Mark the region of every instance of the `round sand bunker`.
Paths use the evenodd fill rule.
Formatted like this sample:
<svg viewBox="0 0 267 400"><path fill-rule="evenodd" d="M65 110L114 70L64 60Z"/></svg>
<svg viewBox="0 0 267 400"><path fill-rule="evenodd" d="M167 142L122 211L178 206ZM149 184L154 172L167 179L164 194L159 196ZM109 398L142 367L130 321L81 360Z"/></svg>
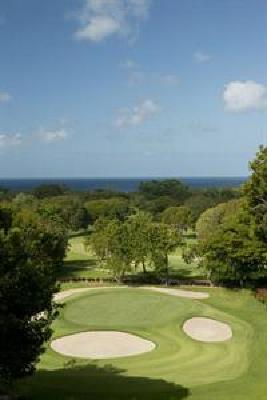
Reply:
<svg viewBox="0 0 267 400"><path fill-rule="evenodd" d="M227 324L212 319L201 317L195 317L186 321L183 326L183 330L187 335L196 340L206 342L220 342L229 340L232 336L232 332L231 327Z"/></svg>
<svg viewBox="0 0 267 400"><path fill-rule="evenodd" d="M112 331L91 331L89 332L83 332L60 338L52 341L51 346L53 350L66 356L96 359L101 359L123 357L136 355L148 352L152 350L156 347L154 343L150 341L134 335L122 332Z"/></svg>

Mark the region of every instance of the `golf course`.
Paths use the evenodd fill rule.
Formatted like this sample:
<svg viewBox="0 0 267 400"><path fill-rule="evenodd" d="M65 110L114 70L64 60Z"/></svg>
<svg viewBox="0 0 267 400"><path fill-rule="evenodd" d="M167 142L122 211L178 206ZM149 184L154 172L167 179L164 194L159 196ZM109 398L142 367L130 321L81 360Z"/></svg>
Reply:
<svg viewBox="0 0 267 400"><path fill-rule="evenodd" d="M148 288L115 287L74 290L75 284L62 286L65 291L57 294L57 299L63 306L57 319L53 325L54 333L45 353L42 357L35 375L20 382L18 389L21 395L31 399L66 399L146 400L176 400L180 399L205 400L213 399L222 400L238 400L245 399L262 400L266 398L267 332L266 308L247 290L231 290L216 288L202 289L190 289L188 296L181 290L170 289ZM142 354L114 357L103 354L99 357L76 357L64 355L64 344L60 351L50 348L58 339L67 338L78 333L97 332L123 333L154 345ZM184 330L184 324L191 319L200 317L219 322L228 327L232 334L224 339L213 342L193 339ZM120 340L114 342L114 346L120 344ZM102 342L101 348L105 352L105 347ZM132 342L128 342L129 349ZM108 334L106 340L110 340Z"/></svg>

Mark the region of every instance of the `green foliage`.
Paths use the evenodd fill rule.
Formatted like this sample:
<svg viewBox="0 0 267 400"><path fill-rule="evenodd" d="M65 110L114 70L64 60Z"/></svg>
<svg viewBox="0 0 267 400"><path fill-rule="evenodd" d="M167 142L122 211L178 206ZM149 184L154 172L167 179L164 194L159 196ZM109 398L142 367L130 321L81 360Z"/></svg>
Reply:
<svg viewBox="0 0 267 400"><path fill-rule="evenodd" d="M92 222L92 219L88 211L84 206L83 203L79 197L74 195L64 195L50 198L46 198L38 202L38 211L41 215L59 219L63 222L66 228L72 231L77 231L81 229L87 228L88 224Z"/></svg>
<svg viewBox="0 0 267 400"><path fill-rule="evenodd" d="M48 197L52 197L64 195L67 191L67 189L64 185L56 184L43 184L32 190L33 195L39 199L42 199Z"/></svg>
<svg viewBox="0 0 267 400"><path fill-rule="evenodd" d="M204 211L221 203L224 203L234 199L238 199L240 196L240 192L238 189L224 188L212 188L206 189L195 190L189 198L184 202L184 206L188 207L190 210L192 218L192 222L195 223Z"/></svg>
<svg viewBox="0 0 267 400"><path fill-rule="evenodd" d="M220 204L215 207L207 209L206 211L202 213L196 224L196 230L197 236L200 241L206 240L213 235L216 230L224 221L227 216L234 213L238 211L242 204L240 200L233 200L226 203Z"/></svg>
<svg viewBox="0 0 267 400"><path fill-rule="evenodd" d="M256 229L255 219L249 213L247 208L245 199L237 201L235 200L217 206L204 212L197 223L196 227L198 235L199 243L197 247L197 252L195 246L191 251L191 255L196 251L195 255L202 257L202 264L205 268L210 278L214 281L228 281L239 282L242 286L245 281L256 280L266 275L267 249L264 244L255 233ZM190 256L190 252L186 255Z"/></svg>
<svg viewBox="0 0 267 400"><path fill-rule="evenodd" d="M45 219L30 211L24 211L13 218L12 225L5 231L0 229L0 380L9 381L32 373L40 354L44 349L44 344L49 338L51 334L50 324L55 314L55 308L52 302L52 296L56 289L56 277L57 269L62 265L67 243L67 236L65 230L54 221Z"/></svg>
<svg viewBox="0 0 267 400"><path fill-rule="evenodd" d="M252 174L248 181L244 186L241 199L229 202L219 205L204 212L199 219L196 225L199 241L197 252L198 256L202 257L202 263L211 278L216 281L226 280L239 281L240 285L247 281L255 281L260 278L267 276L267 166L267 149L262 146L256 156L256 159L250 163Z"/></svg>
<svg viewBox="0 0 267 400"><path fill-rule="evenodd" d="M254 161L250 163L250 167L252 174L250 178L244 187L244 194L247 200L249 209L251 214L255 217L257 233L266 244L267 242L267 147L261 146L258 152Z"/></svg>
<svg viewBox="0 0 267 400"><path fill-rule="evenodd" d="M183 231L189 228L191 224L191 213L189 208L182 206L178 207L170 207L166 209L165 210L162 214L161 217L162 222L166 224L171 225L175 227L180 231Z"/></svg>
<svg viewBox="0 0 267 400"><path fill-rule="evenodd" d="M182 203L190 194L188 187L176 179L167 179L163 180L157 180L147 181L141 182L139 188L139 192L144 195L148 199L152 199L164 196L170 197L178 202Z"/></svg>
<svg viewBox="0 0 267 400"><path fill-rule="evenodd" d="M245 208L241 205L239 209L228 215L210 235L200 242L200 251L204 256L204 261L205 267L210 275L211 279L216 281L227 280L237 281L242 286L245 281L250 280L255 280L266 275L267 249L263 242L259 240L255 233L255 227L253 221Z"/></svg>
<svg viewBox="0 0 267 400"><path fill-rule="evenodd" d="M11 226L12 224L12 212L10 208L6 207L0 206L0 230L3 229L5 233L6 233Z"/></svg>
<svg viewBox="0 0 267 400"><path fill-rule="evenodd" d="M117 218L123 220L129 213L129 204L126 198L113 197L115 198L92 200L85 203L85 206L94 221L100 218Z"/></svg>
<svg viewBox="0 0 267 400"><path fill-rule="evenodd" d="M146 265L149 261L150 251L150 236L152 220L152 216L148 213L138 211L136 214L129 217L126 222L127 230L129 237L129 249L135 268L136 268L141 264L143 268L143 272L146 272Z"/></svg>
<svg viewBox="0 0 267 400"><path fill-rule="evenodd" d="M168 282L169 268L169 264L168 255L176 249L181 242L181 236L176 229L165 224L159 223L155 223L151 225L150 238L150 245L151 259L153 262L155 270L160 274L162 273L166 274L166 278Z"/></svg>
<svg viewBox="0 0 267 400"><path fill-rule="evenodd" d="M157 223L153 223L150 215L143 212L137 212L137 214L130 217L124 221L116 220L99 219L95 224L94 231L91 236L85 239L85 247L91 248L103 263L107 267L112 271L114 276L117 280L121 280L127 272L133 268L137 268L141 264L143 268L143 272L146 273L146 265L150 265L154 267L157 272L168 272L168 254L175 249L180 242L180 237L176 229L164 224Z"/></svg>

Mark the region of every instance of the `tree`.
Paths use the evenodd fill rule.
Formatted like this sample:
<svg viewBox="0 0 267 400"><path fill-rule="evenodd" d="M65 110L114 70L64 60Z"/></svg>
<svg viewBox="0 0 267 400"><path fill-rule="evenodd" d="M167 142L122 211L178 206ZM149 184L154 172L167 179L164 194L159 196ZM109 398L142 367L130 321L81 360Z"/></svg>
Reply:
<svg viewBox="0 0 267 400"><path fill-rule="evenodd" d="M181 242L181 237L176 229L165 224L158 223L154 223L151 227L150 236L150 249L151 259L154 265L155 270L160 274L164 272L166 279L166 284L168 284L169 274L168 255L176 249Z"/></svg>
<svg viewBox="0 0 267 400"><path fill-rule="evenodd" d="M176 227L177 230L182 232L183 231L189 228L189 227L191 223L191 214L190 210L186 207L182 206L178 207L171 207L167 208L162 214L161 217L162 222L169 225Z"/></svg>
<svg viewBox="0 0 267 400"><path fill-rule="evenodd" d="M150 250L150 233L152 222L152 218L151 214L142 211L138 211L135 215L130 216L126 221L126 224L129 237L129 243L132 260L136 269L141 263L143 270L143 272L146 273L146 266L149 260Z"/></svg>
<svg viewBox="0 0 267 400"><path fill-rule="evenodd" d="M110 269L114 277L119 281L124 277L125 273L141 264L145 273L147 264L152 265L159 274L164 273L168 278L168 254L175 249L180 242L181 238L176 229L164 224L157 223L153 223L150 215L143 212L139 212L124 221L99 219L94 226L94 231L91 236L85 239L85 247L90 246L105 266Z"/></svg>
<svg viewBox="0 0 267 400"><path fill-rule="evenodd" d="M267 244L267 147L261 146L258 152L257 152L255 160L250 163L250 167L252 174L248 181L244 187L244 195L248 203L249 212L252 214L255 219L256 227L256 232L263 241Z"/></svg>
<svg viewBox="0 0 267 400"><path fill-rule="evenodd" d="M127 226L124 222L115 219L111 220L103 219L99 219L94 226L94 231L91 236L85 239L85 248L91 247L104 266L110 270L117 281L121 281L127 271L131 270L132 258L131 247L129 237L129 231Z"/></svg>
<svg viewBox="0 0 267 400"><path fill-rule="evenodd" d="M210 235L213 235L216 230L223 222L227 215L231 214L237 211L241 206L241 200L233 200L226 203L219 204L215 207L210 208L203 212L199 218L196 224L196 230L197 236L199 240L207 240Z"/></svg>
<svg viewBox="0 0 267 400"><path fill-rule="evenodd" d="M42 199L48 197L52 197L64 195L68 190L64 185L58 184L53 184L47 183L49 184L44 184L37 186L39 187L34 188L32 192L34 196L38 198L38 199Z"/></svg>
<svg viewBox="0 0 267 400"><path fill-rule="evenodd" d="M256 280L266 275L266 269L267 257L266 246L255 234L255 223L247 211L246 207L241 203L239 209L233 212L228 214L216 228L212 230L212 233L199 242L198 250L198 254L203 257L202 264L207 271L210 278L216 282L229 280L234 282L238 282L242 287L245 281L252 280Z"/></svg>
<svg viewBox="0 0 267 400"><path fill-rule="evenodd" d="M146 198L151 200L162 196L166 196L171 198L175 200L180 203L183 203L185 199L190 196L190 192L187 186L183 184L183 183L176 179L167 179L163 180L144 181L140 183L139 188L139 192L145 196Z"/></svg>
<svg viewBox="0 0 267 400"><path fill-rule="evenodd" d="M0 206L0 230L3 229L5 233L6 233L11 226L12 224L12 212L10 208L6 207Z"/></svg>
<svg viewBox="0 0 267 400"><path fill-rule="evenodd" d="M56 307L51 299L57 288L56 281L57 269L62 264L67 244L67 236L65 230L54 221L41 218L39 215L29 214L28 212L13 219L12 224L6 231L0 229L0 381L9 382L15 379L32 374L39 356L44 350L44 345L51 335L51 321L55 317Z"/></svg>
<svg viewBox="0 0 267 400"><path fill-rule="evenodd" d="M240 197L240 193L239 189L233 188L210 188L208 189L199 189L194 191L191 196L185 201L184 205L190 209L192 218L192 222L195 223L203 212L209 208L215 207L216 205L227 202L231 200L237 199Z"/></svg>
<svg viewBox="0 0 267 400"><path fill-rule="evenodd" d="M66 195L62 196L58 196L49 198L42 199L38 204L38 212L42 215L51 218L60 218L66 227L68 229L72 231L77 231L77 230L86 228L92 220L80 197L76 195Z"/></svg>
<svg viewBox="0 0 267 400"><path fill-rule="evenodd" d="M123 198L114 197L114 198L107 199L91 200L85 203L85 206L94 221L100 218L109 218L111 219L116 218L122 220L129 214L129 204L127 199Z"/></svg>
<svg viewBox="0 0 267 400"><path fill-rule="evenodd" d="M214 202L214 200L208 197L203 193L199 192L201 193L195 193L185 201L184 206L190 209L191 216L192 220L192 223L195 223L203 212L209 208L210 208L216 205Z"/></svg>

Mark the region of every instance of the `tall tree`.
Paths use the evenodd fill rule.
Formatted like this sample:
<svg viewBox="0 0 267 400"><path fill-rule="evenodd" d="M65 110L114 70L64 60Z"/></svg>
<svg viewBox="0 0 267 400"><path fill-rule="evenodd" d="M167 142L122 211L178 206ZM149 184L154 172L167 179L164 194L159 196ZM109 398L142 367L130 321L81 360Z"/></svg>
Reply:
<svg viewBox="0 0 267 400"><path fill-rule="evenodd" d="M166 279L166 284L168 284L169 276L169 266L168 255L174 251L181 242L181 236L176 229L165 224L159 223L155 223L151 226L150 237L150 249L151 259L153 262L155 270L159 275L164 274Z"/></svg>
<svg viewBox="0 0 267 400"><path fill-rule="evenodd" d="M267 251L266 246L255 234L255 222L247 211L246 207L241 203L239 209L234 212L228 214L211 232L211 234L205 236L204 239L200 240L198 248L200 257L202 256L202 263L211 279L216 282L221 281L232 281L238 283L242 286L247 281L256 280L266 275L265 268L267 261Z"/></svg>
<svg viewBox="0 0 267 400"><path fill-rule="evenodd" d="M51 335L51 322L55 315L56 308L52 300L53 294L56 290L56 278L57 268L62 264L67 244L67 236L65 230L54 221L46 220L37 215L26 215L13 220L11 227L6 230L0 228L0 381L5 382L31 374L34 370L40 354L44 351L44 345Z"/></svg>
<svg viewBox="0 0 267 400"><path fill-rule="evenodd" d="M138 211L135 215L128 217L126 224L128 233L130 250L133 262L136 269L141 263L143 270L143 272L146 273L146 266L149 262L150 248L150 235L152 220L151 214L142 211Z"/></svg>
<svg viewBox="0 0 267 400"><path fill-rule="evenodd" d="M261 146L258 152L257 152L255 160L250 163L250 168L252 172L251 176L247 182L244 187L244 194L246 199L248 203L249 211L255 218L256 225L256 229L257 233L266 244L267 242L267 147Z"/></svg>
<svg viewBox="0 0 267 400"><path fill-rule="evenodd" d="M123 222L119 220L99 219L94 226L94 231L89 237L85 239L85 247L87 248L91 247L102 263L106 267L110 270L116 280L121 281L127 271L131 270L132 259L133 259L129 237L129 231L127 225Z"/></svg>

